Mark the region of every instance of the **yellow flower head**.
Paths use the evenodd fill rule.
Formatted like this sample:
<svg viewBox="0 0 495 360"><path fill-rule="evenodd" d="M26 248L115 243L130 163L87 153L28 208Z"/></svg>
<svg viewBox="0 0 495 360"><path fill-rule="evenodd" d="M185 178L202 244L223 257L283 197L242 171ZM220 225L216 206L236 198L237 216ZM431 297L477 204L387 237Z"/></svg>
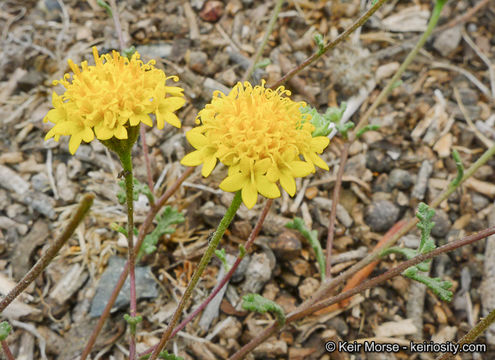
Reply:
<svg viewBox="0 0 495 360"><path fill-rule="evenodd" d="M99 56L96 47L93 47L95 66L88 66L87 60L81 63L81 69L71 60L67 60L73 73L72 82L68 73L59 81L54 81L54 85L61 83L67 90L60 96L54 92L52 96L52 102L54 109L50 110L44 119L44 122L50 121L56 125L46 134L45 140L53 137L57 142L61 135L70 135L69 150L74 155L82 140L89 142L96 138L100 140L108 140L114 138L122 140L128 138L129 127L134 127L142 123L153 127L152 121L148 114L155 113L158 128L162 130L165 121L178 128L182 125L174 112L184 105L183 88L166 85L166 80L171 78L177 82L178 77L167 77L163 71L154 67L155 62L153 60L145 64L140 60L140 56L136 51L130 60L115 51L110 54Z"/></svg>
<svg viewBox="0 0 495 360"><path fill-rule="evenodd" d="M215 92L212 101L199 113L196 121L199 125L186 134L187 139L196 150L186 155L181 162L185 166L194 166L203 164L202 175L206 177L212 172L218 160L228 167L228 175L219 185L222 190L232 192L241 190L243 202L249 209L255 205L258 193L268 198L280 197L277 181L292 197L296 190L295 177L303 177L315 171L315 165L328 171L328 165L316 154L321 154L328 144L329 138L321 136L315 138L311 135L315 128L310 122L311 118L310 114L302 114L300 109L306 103L293 101L289 98L290 92L281 87L275 90L267 89L263 80L262 84L253 88L249 82L239 83L226 95L220 92Z"/></svg>

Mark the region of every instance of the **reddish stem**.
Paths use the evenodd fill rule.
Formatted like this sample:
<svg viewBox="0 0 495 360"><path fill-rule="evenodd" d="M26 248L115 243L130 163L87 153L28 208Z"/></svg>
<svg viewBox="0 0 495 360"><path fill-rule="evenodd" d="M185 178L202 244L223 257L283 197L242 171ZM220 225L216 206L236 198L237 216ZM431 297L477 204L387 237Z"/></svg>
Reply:
<svg viewBox="0 0 495 360"><path fill-rule="evenodd" d="M106 320L109 316L111 310L126 280L129 270L129 262L126 262L125 266L111 295L109 300L104 309L85 347L81 356L81 360L85 360L90 353L98 336L101 331ZM180 186L195 169L191 167L186 170L169 189L165 192L151 209L149 213L140 228L137 241L134 250L138 251L143 241L145 236L155 217L158 212L172 195L177 191Z"/></svg>
<svg viewBox="0 0 495 360"><path fill-rule="evenodd" d="M344 172L345 164L347 160L349 152L350 142L346 142L343 147L341 154L341 158L334 188L333 196L332 201L332 205L329 217L329 223L327 239L326 248L326 270L325 274L327 279L330 279L331 275L331 259L333 244L335 228L336 214L337 207L339 200L343 174Z"/></svg>
<svg viewBox="0 0 495 360"><path fill-rule="evenodd" d="M495 227L491 227L482 231L447 244L437 248L429 253L421 254L409 260L403 262L383 274L371 279L352 289L308 307L301 310L297 310L287 316L285 325L309 315L323 308L330 306L350 297L365 290L372 288L400 274L409 267L416 265L426 260L430 259L443 253L449 252L485 238L495 233ZM237 360L241 359L248 353L278 330L279 327L277 322L274 323L268 327L259 335L254 338L228 359L230 360Z"/></svg>
<svg viewBox="0 0 495 360"><path fill-rule="evenodd" d="M171 334L169 338L172 338L190 322L194 318L209 304L218 293L227 283L231 278L234 273L238 267L243 258L241 255L238 255L234 263L229 271L219 283L216 287L204 302L176 327ZM266 203L264 208L255 226L251 232L246 242L245 247L246 252L248 251L261 230L264 221L273 202L273 199L269 199ZM148 349L138 356L143 356L152 353L156 347L156 345Z"/></svg>
<svg viewBox="0 0 495 360"><path fill-rule="evenodd" d="M9 348L8 344L7 344L6 340L2 340L4 341L1 341L1 345L4 353L6 356L7 360L15 360L15 359L12 353Z"/></svg>

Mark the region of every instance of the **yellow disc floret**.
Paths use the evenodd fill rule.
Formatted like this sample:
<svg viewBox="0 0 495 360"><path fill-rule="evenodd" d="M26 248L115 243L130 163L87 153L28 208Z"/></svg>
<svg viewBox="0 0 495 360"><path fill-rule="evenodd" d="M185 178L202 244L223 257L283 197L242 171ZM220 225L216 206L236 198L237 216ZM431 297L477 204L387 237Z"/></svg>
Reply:
<svg viewBox="0 0 495 360"><path fill-rule="evenodd" d="M222 190L231 192L241 190L244 204L249 208L255 205L258 193L268 198L280 197L277 181L292 197L296 190L295 177L303 177L315 171L315 165L328 171L328 165L316 154L321 154L330 141L327 137L311 137L315 127L310 123L310 115L301 113L300 109L306 103L293 101L289 98L290 92L283 87L273 90L265 88L265 82L253 88L249 82L239 83L227 95L215 91L212 101L198 114L197 122L199 125L186 134L187 139L196 150L186 155L181 162L185 166L194 166L203 164L202 175L207 177L219 161L228 166L228 176L219 184Z"/></svg>
<svg viewBox="0 0 495 360"><path fill-rule="evenodd" d="M67 90L60 96L54 92L52 96L53 109L49 111L44 120L56 124L47 134L45 139L53 137L57 142L60 136L70 135L69 151L74 155L82 140L89 142L96 138L100 140L119 139L127 139L129 127L133 127L143 123L149 126L154 126L149 114L154 113L156 117L158 129L163 129L165 121L178 128L182 125L174 112L184 105L183 88L166 85L166 80L171 78L177 82L177 77L167 77L163 71L154 67L155 62L151 61L145 64L140 59L139 53L135 52L130 60L115 51L110 54L99 55L97 49L93 47L94 66L88 65L87 61L83 61L80 68L72 60L68 61L70 67L73 72L72 81L69 74L65 74L62 80L54 81L54 85L61 83Z"/></svg>

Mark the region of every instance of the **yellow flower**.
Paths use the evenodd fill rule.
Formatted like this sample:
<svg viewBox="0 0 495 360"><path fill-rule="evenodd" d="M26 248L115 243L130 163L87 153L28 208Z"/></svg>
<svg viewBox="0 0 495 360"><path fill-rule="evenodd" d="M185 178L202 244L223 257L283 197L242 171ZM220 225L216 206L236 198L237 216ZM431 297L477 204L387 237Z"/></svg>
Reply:
<svg viewBox="0 0 495 360"><path fill-rule="evenodd" d="M315 165L328 171L328 165L316 154L321 154L329 142L329 138L321 136L313 138L311 134L315 128L310 122L311 118L309 114L301 114L300 109L306 103L293 101L289 98L290 92L281 87L274 91L266 88L264 80L261 85L253 87L247 82L238 84L226 95L220 92L215 92L212 101L199 113L196 121L199 125L186 134L187 139L196 150L186 155L180 162L185 166L196 166L202 164L202 175L206 177L212 172L218 161L228 166L228 175L219 185L222 190L231 192L241 190L243 202L249 209L256 204L258 193L268 198L280 197L277 181L292 197L296 190L295 177L303 177L315 171Z"/></svg>
<svg viewBox="0 0 495 360"><path fill-rule="evenodd" d="M46 134L45 140L53 137L57 142L61 136L71 136L69 147L70 152L74 154L82 141L89 142L96 138L103 141L114 138L122 140L128 138L129 128L143 123L149 126L154 126L149 114L154 113L156 117L158 129L163 129L165 121L178 128L182 125L174 112L184 105L183 88L166 85L166 80L171 79L178 81L177 77L167 77L163 71L154 67L155 62L153 60L145 64L140 59L139 53L135 52L130 60L115 51L110 54L99 55L97 49L93 47L94 66L88 65L87 61L83 61L80 68L71 60L67 61L73 73L72 82L68 73L59 81L54 81L54 85L61 83L67 90L60 96L54 92L52 96L52 104L55 109L50 110L44 119L44 122L50 121L56 125Z"/></svg>

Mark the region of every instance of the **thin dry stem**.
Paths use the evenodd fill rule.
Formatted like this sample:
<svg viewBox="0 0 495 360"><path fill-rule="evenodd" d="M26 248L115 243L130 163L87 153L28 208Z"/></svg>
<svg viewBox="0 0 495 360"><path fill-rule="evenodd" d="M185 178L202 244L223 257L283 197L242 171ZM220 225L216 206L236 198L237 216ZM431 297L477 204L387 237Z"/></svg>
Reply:
<svg viewBox="0 0 495 360"><path fill-rule="evenodd" d="M28 272L4 298L0 302L0 313L4 311L6 307L30 285L44 270L51 262L58 253L63 245L67 242L81 221L82 221L92 205L94 198L94 194L86 194L82 198L78 207L67 225L65 229L55 241L46 251L36 263Z"/></svg>
<svg viewBox="0 0 495 360"><path fill-rule="evenodd" d="M421 254L409 260L403 262L385 273L367 281L352 289L311 306L303 310L297 310L287 316L285 325L309 315L319 310L339 302L359 293L376 286L400 274L408 268L439 255L473 243L493 234L495 234L495 226L466 237L442 246L428 253ZM237 360L241 359L248 353L270 336L276 332L280 327L276 321L272 325L267 328L259 335L252 340L232 356L228 360Z"/></svg>
<svg viewBox="0 0 495 360"><path fill-rule="evenodd" d="M10 349L6 341L7 340L3 340L2 342L1 340L1 346L4 353L7 359L8 360L15 360L15 358L10 350Z"/></svg>
<svg viewBox="0 0 495 360"><path fill-rule="evenodd" d="M289 72L280 79L274 84L269 86L272 88L276 88L281 85L288 81L302 70L313 63L317 60L324 54L328 51L334 48L368 20L387 0L378 0L375 5L374 5L367 11L347 29L334 40L327 44L323 49L318 51L308 58L298 66Z"/></svg>
<svg viewBox="0 0 495 360"><path fill-rule="evenodd" d="M277 0L276 4L269 22L266 29L264 36L261 43L258 48L256 53L253 58L249 67L246 71L243 77L243 81L249 80L249 79L254 71L256 63L258 62L268 41L268 39L273 30L274 27L284 0Z"/></svg>
<svg viewBox="0 0 495 360"><path fill-rule="evenodd" d="M170 336L172 338L203 310L226 284L230 280L243 258L244 257L239 254L231 268L228 272L211 293L203 302L200 306L196 309L174 329ZM255 226L251 232L246 242L245 249L246 253L248 251L261 230L264 221L273 202L273 199L268 199L261 213ZM143 356L149 354L157 347L155 346L138 355Z"/></svg>

